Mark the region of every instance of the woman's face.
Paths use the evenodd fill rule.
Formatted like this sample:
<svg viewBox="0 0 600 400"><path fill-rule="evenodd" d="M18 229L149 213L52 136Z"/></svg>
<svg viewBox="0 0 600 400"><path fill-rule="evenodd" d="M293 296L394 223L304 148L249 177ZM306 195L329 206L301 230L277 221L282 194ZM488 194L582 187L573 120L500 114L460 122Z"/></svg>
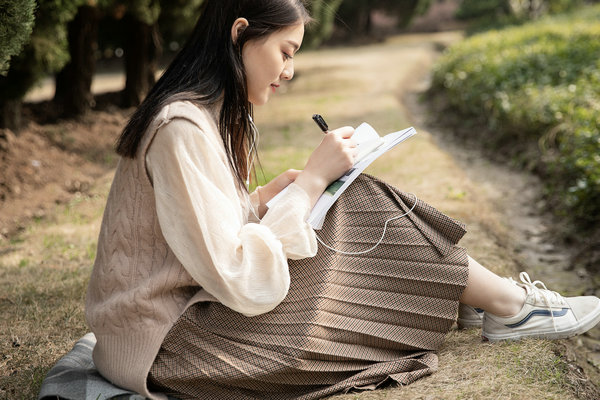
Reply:
<svg viewBox="0 0 600 400"><path fill-rule="evenodd" d="M246 74L248 89L248 101L254 105L263 105L268 101L270 93L274 93L280 84L281 80L288 80L292 79L294 72L293 57L301 45L304 33L304 25L300 23L276 31L264 38L248 41L242 49L242 57Z"/></svg>

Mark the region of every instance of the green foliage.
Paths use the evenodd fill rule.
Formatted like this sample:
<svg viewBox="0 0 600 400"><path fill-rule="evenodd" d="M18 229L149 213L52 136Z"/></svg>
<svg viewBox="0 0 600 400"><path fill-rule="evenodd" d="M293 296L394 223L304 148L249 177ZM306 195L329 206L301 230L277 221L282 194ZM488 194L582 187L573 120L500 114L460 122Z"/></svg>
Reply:
<svg viewBox="0 0 600 400"><path fill-rule="evenodd" d="M375 10L384 11L393 16L397 17L398 27L405 27L409 24L413 17L426 12L433 0L343 0L339 10L339 23L340 27L350 31L348 36L358 36L370 34L371 24L371 12Z"/></svg>
<svg viewBox="0 0 600 400"><path fill-rule="evenodd" d="M35 0L0 0L0 74L5 75L8 69L10 58L18 54L21 50L23 46L28 40L31 34L34 22Z"/></svg>
<svg viewBox="0 0 600 400"><path fill-rule="evenodd" d="M560 197L563 211L568 212L580 221L594 224L600 222L600 61L597 56L600 52L600 6L583 8L572 14L545 18L533 23L474 36L450 48L434 69L433 90L443 91L453 109L472 120L485 121L487 128L479 139L493 146L514 146L513 156L523 148L522 144L539 144L539 159L534 161L548 179L551 192ZM483 133L472 131L474 137Z"/></svg>
<svg viewBox="0 0 600 400"><path fill-rule="evenodd" d="M376 9L380 9L388 12L398 17L398 25L403 28L409 25L413 18L413 17L424 14L429 8L433 0L378 0L373 4Z"/></svg>
<svg viewBox="0 0 600 400"><path fill-rule="evenodd" d="M570 10L582 5L583 0L463 0L457 12L458 19L473 19L490 17L494 17L498 18L504 16L512 15L518 18L532 19L547 13L553 14L560 13Z"/></svg>
<svg viewBox="0 0 600 400"><path fill-rule="evenodd" d="M331 37L333 31L336 14L343 0L311 0L307 2L309 12L314 20L307 28L305 37L303 47L310 48L316 47L326 40Z"/></svg>
<svg viewBox="0 0 600 400"><path fill-rule="evenodd" d="M488 16L505 15L510 13L510 8L508 0L463 0L456 14L457 18L465 20L480 18Z"/></svg>
<svg viewBox="0 0 600 400"><path fill-rule="evenodd" d="M152 25L157 22L161 12L161 5L159 0L116 0L114 4L123 4L127 8L127 12L133 15L136 19L141 21L148 25Z"/></svg>
<svg viewBox="0 0 600 400"><path fill-rule="evenodd" d="M562 13L577 8L583 4L585 0L463 0L456 14L457 19L467 20L471 21L471 25L468 30L469 34L510 25L519 25L547 14L553 14Z"/></svg>
<svg viewBox="0 0 600 400"><path fill-rule="evenodd" d="M22 53L12 59L6 78L0 77L0 102L7 100L20 100L33 85L46 74L55 72L61 69L69 59L67 39L67 23L75 16L77 9L86 0L37 0L37 9L35 15L35 25L29 42L24 48Z"/></svg>
<svg viewBox="0 0 600 400"><path fill-rule="evenodd" d="M192 31L199 16L201 7L204 1L202 0L160 0L161 13L158 21L159 29L164 40L168 43L175 42L181 45L183 44Z"/></svg>
<svg viewBox="0 0 600 400"><path fill-rule="evenodd" d="M67 23L74 18L79 6L85 3L86 0L37 0L38 6L38 11L36 14L36 21L30 44L34 47L34 52L36 56L35 62L42 64L45 68L47 72L54 72L59 70L68 60Z"/></svg>

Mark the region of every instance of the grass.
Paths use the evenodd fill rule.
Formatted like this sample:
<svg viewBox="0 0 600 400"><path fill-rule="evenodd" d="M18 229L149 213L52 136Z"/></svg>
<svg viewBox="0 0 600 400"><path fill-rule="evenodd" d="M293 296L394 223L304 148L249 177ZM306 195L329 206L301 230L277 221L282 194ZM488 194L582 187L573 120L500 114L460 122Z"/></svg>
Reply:
<svg viewBox="0 0 600 400"><path fill-rule="evenodd" d="M68 204L59 206L44 219L31 224L18 237L0 243L0 399L34 399L48 368L80 337L87 332L83 314L85 292L93 261L100 219L110 181L109 176L98 182L90 195L77 195Z"/></svg>
<svg viewBox="0 0 600 400"><path fill-rule="evenodd" d="M87 330L83 315L85 291L95 252L95 243L111 178L109 174L95 182L88 194L73 198L69 204L57 207L43 219L32 223L17 237L0 242L0 399L34 399L46 372ZM301 53L296 57L297 79L285 87L287 94L275 96L267 107L257 110L255 119L261 132L260 151L264 175L259 174L259 183L291 167L300 168L322 136L310 118L314 112L322 113L331 127L354 125L366 120L382 134L411 125L397 97L405 92L406 84L429 67L436 41L447 40L447 36L420 37L427 43L419 45L413 37L399 38L374 46ZM439 354L440 364L438 372L404 388L390 387L371 392L333 396L338 400L361 399L439 399L522 398L575 399L577 386L570 363L566 361L559 344L543 341L495 344L482 343L477 331L451 331ZM506 244L506 231L501 218L486 200L484 192L473 184L452 158L435 145L430 134L417 125L418 134L376 161L367 171L427 201L452 216L468 223L469 231L463 242L473 256L501 275L514 274L517 266L513 252Z"/></svg>

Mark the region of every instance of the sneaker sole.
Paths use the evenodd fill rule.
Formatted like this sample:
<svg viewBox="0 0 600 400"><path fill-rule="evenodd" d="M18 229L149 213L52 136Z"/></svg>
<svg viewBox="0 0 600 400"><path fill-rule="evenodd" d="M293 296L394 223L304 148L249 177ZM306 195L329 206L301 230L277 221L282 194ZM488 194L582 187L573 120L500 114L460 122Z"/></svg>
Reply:
<svg viewBox="0 0 600 400"><path fill-rule="evenodd" d="M457 325L459 329L464 329L481 328L482 326L482 320L478 320L460 319L461 318L457 319Z"/></svg>
<svg viewBox="0 0 600 400"><path fill-rule="evenodd" d="M589 314L587 318L583 319L576 325L570 329L556 332L553 328L546 331L528 332L512 332L500 334L495 334L487 332L482 332L482 338L492 342L506 340L519 340L525 338L533 338L548 339L552 340L569 338L586 332L600 322L600 302L594 311Z"/></svg>

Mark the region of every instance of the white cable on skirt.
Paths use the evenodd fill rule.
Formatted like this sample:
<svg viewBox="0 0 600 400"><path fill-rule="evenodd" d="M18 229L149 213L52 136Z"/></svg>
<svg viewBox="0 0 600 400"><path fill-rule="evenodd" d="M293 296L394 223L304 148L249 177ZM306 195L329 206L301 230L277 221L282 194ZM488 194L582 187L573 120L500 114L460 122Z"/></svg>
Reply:
<svg viewBox="0 0 600 400"><path fill-rule="evenodd" d="M393 220L401 218L411 213L414 209L418 201L417 195L410 193L414 196L415 200L413 205L408 212L391 218L385 221L383 232L379 240L375 245L368 249L363 251L353 252L348 252L337 250L329 246L323 242L315 232L316 238L324 247L338 253L348 255L355 255L364 254L369 252L375 249L382 241L385 235L388 223Z"/></svg>

